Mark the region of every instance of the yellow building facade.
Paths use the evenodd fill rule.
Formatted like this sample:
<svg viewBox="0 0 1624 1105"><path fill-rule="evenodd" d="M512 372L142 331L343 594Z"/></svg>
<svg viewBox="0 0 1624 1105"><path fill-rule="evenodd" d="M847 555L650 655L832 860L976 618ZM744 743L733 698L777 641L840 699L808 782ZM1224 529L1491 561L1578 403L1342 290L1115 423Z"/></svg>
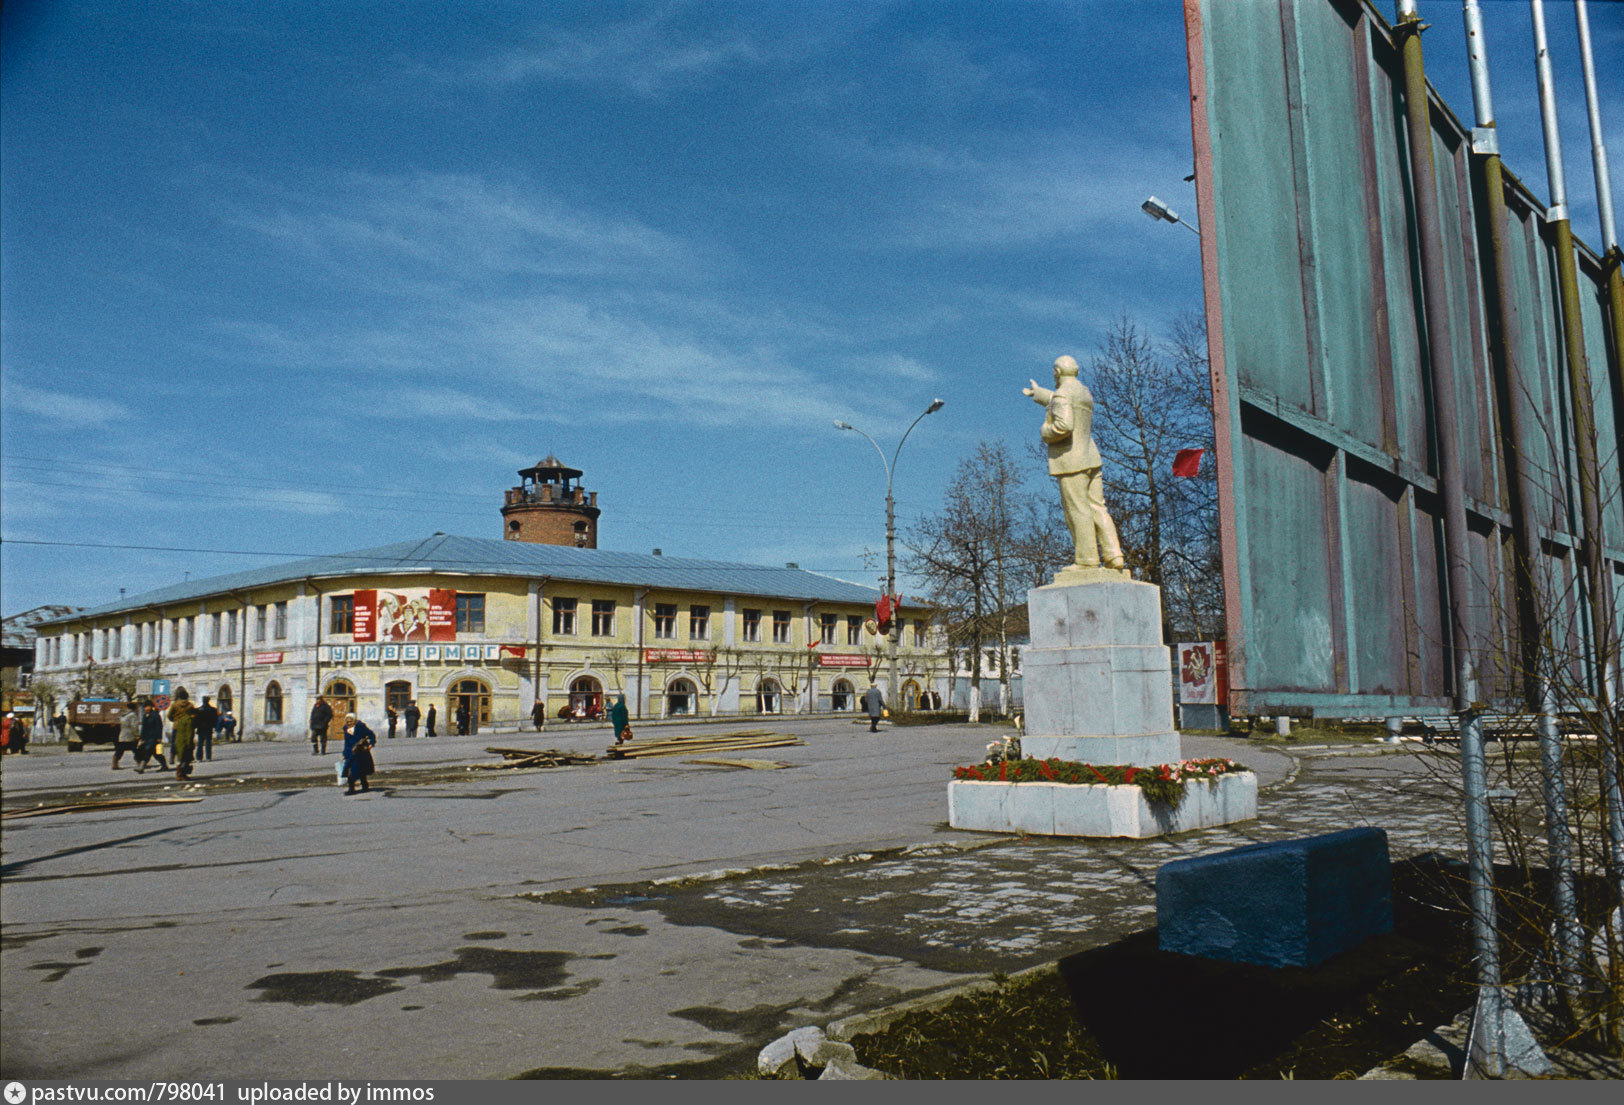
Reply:
<svg viewBox="0 0 1624 1105"><path fill-rule="evenodd" d="M911 708L946 695L948 667L942 640L923 609L902 611L897 697L886 686L886 639L873 632L875 590L801 570L437 535L426 540L184 583L40 625L35 672L68 695L93 685L97 666L113 666L230 707L246 736L302 736L317 694L383 732L388 709L401 713L414 700L425 716L433 706L439 733L452 732L459 705L468 708L472 730L530 725L538 703L548 724L597 716L622 693L634 719L851 711L873 678L889 703Z"/></svg>

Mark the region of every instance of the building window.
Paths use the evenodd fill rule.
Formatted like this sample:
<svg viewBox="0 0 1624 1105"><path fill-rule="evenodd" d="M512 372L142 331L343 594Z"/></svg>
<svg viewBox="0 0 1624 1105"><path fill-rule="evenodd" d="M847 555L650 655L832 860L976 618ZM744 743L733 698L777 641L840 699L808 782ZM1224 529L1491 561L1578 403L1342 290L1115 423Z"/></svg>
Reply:
<svg viewBox="0 0 1624 1105"><path fill-rule="evenodd" d="M572 636L576 634L576 620L578 600L574 598L554 598L553 603L553 620L552 631L554 635L568 635Z"/></svg>
<svg viewBox="0 0 1624 1105"><path fill-rule="evenodd" d="M222 630L223 616L221 612L216 612L211 615L210 626L210 647L221 647L222 641Z"/></svg>
<svg viewBox="0 0 1624 1105"><path fill-rule="evenodd" d="M335 595L331 599L328 633L333 634L352 634L354 630L354 595Z"/></svg>
<svg viewBox="0 0 1624 1105"><path fill-rule="evenodd" d="M238 611L232 610L227 612L227 645L236 645L238 641Z"/></svg>
<svg viewBox="0 0 1624 1105"><path fill-rule="evenodd" d="M861 644L862 615L847 615L846 645L856 646Z"/></svg>
<svg viewBox="0 0 1624 1105"><path fill-rule="evenodd" d="M790 642L790 636L791 616L789 611L775 610L773 616L772 639L774 643L785 644Z"/></svg>
<svg viewBox="0 0 1624 1105"><path fill-rule="evenodd" d="M287 621L288 609L288 603L285 601L274 604L274 622L273 635L276 640L285 640L288 635L288 625Z"/></svg>
<svg viewBox="0 0 1624 1105"><path fill-rule="evenodd" d="M927 624L924 619L915 619L913 622L913 643L915 647L924 647L926 642L926 628Z"/></svg>
<svg viewBox="0 0 1624 1105"><path fill-rule="evenodd" d="M838 620L837 615L828 612L819 616L820 644L834 644L837 630Z"/></svg>
<svg viewBox="0 0 1624 1105"><path fill-rule="evenodd" d="M614 600L592 600L592 635L596 637L613 637L615 633L615 610L616 604Z"/></svg>
<svg viewBox="0 0 1624 1105"><path fill-rule="evenodd" d="M189 651L195 649L196 645L196 616L188 616L184 621L184 649Z"/></svg>
<svg viewBox="0 0 1624 1105"><path fill-rule="evenodd" d="M101 636L100 658L104 661L108 660L111 646L111 630L100 630Z"/></svg>
<svg viewBox="0 0 1624 1105"><path fill-rule="evenodd" d="M268 614L266 606L260 605L255 608L255 623L254 642L261 643L267 640Z"/></svg>
<svg viewBox="0 0 1624 1105"><path fill-rule="evenodd" d="M271 681L266 688L264 696L264 719L267 724L274 724L281 723L283 719L283 700L282 691L278 682Z"/></svg>
<svg viewBox="0 0 1624 1105"><path fill-rule="evenodd" d="M654 622L654 636L658 638L671 639L675 638L675 624L677 609L676 604L657 603L655 607Z"/></svg>
<svg viewBox="0 0 1624 1105"><path fill-rule="evenodd" d="M483 634L485 630L485 593L459 593L455 600L456 631L460 633Z"/></svg>
<svg viewBox="0 0 1624 1105"><path fill-rule="evenodd" d="M744 609L742 613L742 635L744 640L748 642L760 642L761 609Z"/></svg>
<svg viewBox="0 0 1624 1105"><path fill-rule="evenodd" d="M179 618L170 619L167 641L167 651L171 653L178 652L181 647L181 622Z"/></svg>
<svg viewBox="0 0 1624 1105"><path fill-rule="evenodd" d="M690 640L709 640L709 627L710 607L706 605L691 605L690 610Z"/></svg>

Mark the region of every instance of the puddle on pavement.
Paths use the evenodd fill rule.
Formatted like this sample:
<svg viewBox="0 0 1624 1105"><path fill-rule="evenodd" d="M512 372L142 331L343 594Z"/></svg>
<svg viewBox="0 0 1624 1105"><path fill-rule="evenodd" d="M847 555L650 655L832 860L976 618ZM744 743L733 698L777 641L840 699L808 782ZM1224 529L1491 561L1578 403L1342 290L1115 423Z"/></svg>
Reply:
<svg viewBox="0 0 1624 1105"><path fill-rule="evenodd" d="M424 983L445 981L464 973L484 973L492 976L492 988L503 990L551 991L563 986L570 977L565 965L576 956L571 953L556 951L533 951L475 947L456 948L456 959L424 966L391 968L376 972L380 977L389 979L413 977Z"/></svg>
<svg viewBox="0 0 1624 1105"><path fill-rule="evenodd" d="M235 1023L239 1018L232 1016L217 1017L197 1019L192 1022L194 1026L214 1026Z"/></svg>
<svg viewBox="0 0 1624 1105"><path fill-rule="evenodd" d="M480 931L465 933L462 937L467 940L498 940L507 938L507 932L494 931Z"/></svg>
<svg viewBox="0 0 1624 1105"><path fill-rule="evenodd" d="M246 988L264 991L256 1000L305 1006L312 1005L353 1005L403 988L397 984L382 978L364 978L355 970L331 970L327 971L285 973L265 976L249 984Z"/></svg>
<svg viewBox="0 0 1624 1105"><path fill-rule="evenodd" d="M59 982L73 970L86 965L87 959L74 962L44 962L31 964L29 969L34 971L49 972L43 980L50 983Z"/></svg>

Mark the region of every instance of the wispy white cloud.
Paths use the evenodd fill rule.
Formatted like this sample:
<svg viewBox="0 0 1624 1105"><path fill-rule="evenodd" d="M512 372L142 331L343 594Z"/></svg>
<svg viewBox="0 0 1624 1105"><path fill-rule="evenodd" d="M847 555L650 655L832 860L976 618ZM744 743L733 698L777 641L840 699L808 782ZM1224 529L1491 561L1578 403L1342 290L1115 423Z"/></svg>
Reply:
<svg viewBox="0 0 1624 1105"><path fill-rule="evenodd" d="M131 411L119 402L92 396L78 395L36 387L8 379L0 391L6 405L14 411L26 413L56 423L83 426L101 426L131 417Z"/></svg>
<svg viewBox="0 0 1624 1105"><path fill-rule="evenodd" d="M737 66L756 68L768 64L778 52L746 28L719 29L702 36L684 32L673 19L675 9L668 8L639 19L596 23L587 31L556 27L536 28L530 41L473 64L465 76L501 85L541 80L616 86L642 97L657 97L675 87L688 84Z"/></svg>

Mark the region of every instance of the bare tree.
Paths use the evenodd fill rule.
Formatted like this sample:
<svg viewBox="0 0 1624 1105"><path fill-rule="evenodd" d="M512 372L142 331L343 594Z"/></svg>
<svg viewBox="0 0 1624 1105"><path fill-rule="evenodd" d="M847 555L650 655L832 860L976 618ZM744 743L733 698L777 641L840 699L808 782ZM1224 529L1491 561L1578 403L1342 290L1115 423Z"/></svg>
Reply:
<svg viewBox="0 0 1624 1105"><path fill-rule="evenodd" d="M984 649L989 640L998 648L1001 707L1007 711L1010 701L1008 681L1008 632L1016 584L1027 578L1015 559L1021 545L1017 523L1029 517L1033 508L1026 503L1021 470L1004 442L981 441L970 455L962 459L945 494L940 513L920 518L904 535L907 571L922 582L932 604L946 617L950 642L967 648L971 665L969 720L980 721L980 687Z"/></svg>
<svg viewBox="0 0 1624 1105"><path fill-rule="evenodd" d="M1211 459L1203 460L1202 474L1192 478L1172 476L1173 460L1180 449L1200 448L1211 458L1214 437L1203 320L1187 313L1174 321L1171 340L1158 344L1127 317L1119 318L1106 333L1090 363L1087 382L1094 399L1093 435L1102 457L1105 493L1129 563L1138 569L1141 578L1162 588L1164 616L1174 631L1212 637L1222 628L1222 597L1217 526L1217 482Z"/></svg>

